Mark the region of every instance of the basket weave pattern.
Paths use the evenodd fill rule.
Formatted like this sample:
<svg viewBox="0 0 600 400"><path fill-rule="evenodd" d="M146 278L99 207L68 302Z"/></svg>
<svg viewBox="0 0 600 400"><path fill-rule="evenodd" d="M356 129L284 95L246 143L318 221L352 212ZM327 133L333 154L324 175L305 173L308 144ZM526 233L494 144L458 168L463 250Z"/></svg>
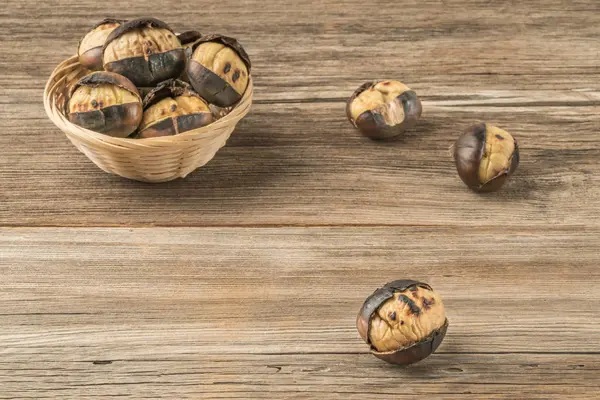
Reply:
<svg viewBox="0 0 600 400"><path fill-rule="evenodd" d="M107 172L131 179L148 182L164 182L183 177L210 161L219 149L224 146L239 120L248 113L252 102L253 88L252 79L248 81L248 86L240 102L225 116L207 126L173 136L142 139L118 138L87 130L71 123L65 115L65 111L69 90L78 80L86 74L86 70L80 65L77 57L73 56L60 64L53 72L44 90L44 106L49 117L58 128L62 130L74 145L99 167Z"/></svg>

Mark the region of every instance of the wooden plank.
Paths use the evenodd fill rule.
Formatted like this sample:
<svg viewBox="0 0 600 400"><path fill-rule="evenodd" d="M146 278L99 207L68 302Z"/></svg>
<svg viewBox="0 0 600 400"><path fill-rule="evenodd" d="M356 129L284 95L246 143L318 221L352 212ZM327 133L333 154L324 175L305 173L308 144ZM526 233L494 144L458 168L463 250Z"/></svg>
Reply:
<svg viewBox="0 0 600 400"><path fill-rule="evenodd" d="M514 398L517 393L533 398L568 395L591 399L598 394L600 349L598 230L571 229L537 230L502 228L359 228L175 228L84 228L3 228L0 232L0 338L2 357L0 376L1 398L88 395L181 398L205 393L207 397L355 398L370 394L431 394L447 399L462 393L468 398ZM418 366L404 370L390 367L370 356L354 329L354 317L363 300L374 288L393 278L412 277L430 282L444 299L451 323L449 333L437 354Z"/></svg>
<svg viewBox="0 0 600 400"><path fill-rule="evenodd" d="M359 136L343 117L343 102L306 104L259 104L239 126L226 147L206 166L185 179L159 185L141 184L105 174L75 149L66 138L53 130L49 121L39 121L41 127L33 129L14 126L14 130L0 136L0 148L5 154L0 160L1 190L0 221L1 225L154 225L169 226L319 224L480 225L509 225L546 226L550 224L599 226L600 218L600 149L596 130L600 123L600 107L461 107L425 102L426 115L418 130L410 132L403 140L391 143L378 143ZM511 131L519 140L521 147L521 164L514 178L501 192L484 196L471 193L457 176L449 150L460 130L478 120L490 121Z"/></svg>
<svg viewBox="0 0 600 400"><path fill-rule="evenodd" d="M598 377L600 363L597 355L439 354L407 369L392 367L366 354L272 355L228 355L208 356L196 354L178 355L169 360L155 359L151 353L147 358L123 360L36 361L24 363L12 363L0 362L0 382L3 388L0 399L48 398L121 397L141 399L205 398L360 399L387 396L404 399L430 395L438 399L504 399L525 398L530 399L571 398L594 400L600 396L600 383ZM35 379L36 385L29 385Z"/></svg>
<svg viewBox="0 0 600 400"><path fill-rule="evenodd" d="M79 36L93 20L106 13L106 3L90 2L42 4L26 0L0 18L11 40L0 42L0 82L5 94L0 105L0 226L127 225L191 226L357 224L428 225L598 225L600 205L597 133L600 127L599 48L597 37L600 15L595 2L550 1L543 4L520 4L482 1L438 2L408 1L400 7L382 1L370 6L367 14L353 2L265 2L254 0L244 2L243 12L229 2L217 2L200 14L191 4L175 8L153 1L132 4L121 16L132 17L150 9L159 16L184 28L201 27L204 32L217 30L240 37L254 58L257 101L250 116L240 123L228 146L207 166L185 180L157 186L134 183L105 175L74 148L44 115L40 90L55 64L73 52ZM343 99L363 80L387 76L402 78L421 94L426 111L421 125L397 143L372 143L358 136L345 119ZM463 128L481 119L495 123L511 131L520 140L523 162L513 182L500 194L483 197L469 193L458 179L447 150ZM22 62L33 52L37 54L35 67ZM48 38L47 26L60 27ZM294 9L293 18L284 11Z"/></svg>
<svg viewBox="0 0 600 400"><path fill-rule="evenodd" d="M73 344L84 344L101 339L110 342L115 349L144 350L174 343L209 353L234 352L337 352L365 350L354 329L354 316L366 296L379 285L396 278L413 277L432 283L447 303L453 331L445 344L445 351L475 352L496 351L585 351L600 347L598 307L597 231L564 230L546 233L497 229L406 228L224 229L64 229L4 229L2 239L2 314L3 344L23 347L41 342L56 348L66 335ZM109 338L99 328L116 324ZM583 350L574 348L574 343L585 343ZM37 337L40 329L48 330L43 337ZM170 320L169 330L159 329ZM202 333L199 338L189 332Z"/></svg>

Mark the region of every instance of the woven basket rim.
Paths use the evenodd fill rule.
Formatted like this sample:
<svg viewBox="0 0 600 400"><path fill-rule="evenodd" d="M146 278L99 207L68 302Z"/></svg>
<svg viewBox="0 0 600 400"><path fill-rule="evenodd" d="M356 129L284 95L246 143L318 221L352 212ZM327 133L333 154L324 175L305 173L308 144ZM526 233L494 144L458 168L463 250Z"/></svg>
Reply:
<svg viewBox="0 0 600 400"><path fill-rule="evenodd" d="M82 141L96 145L100 142L113 150L118 149L128 151L135 151L131 147L132 145L141 147L162 149L165 145L172 146L185 146L188 139L199 137L209 137L214 133L214 129L224 125L234 125L246 115L252 102L253 88L253 78L249 78L248 85L241 99L230 111L227 115L206 126L172 136L148 138L134 138L128 137L124 138L114 137L80 127L70 122L62 110L53 102L51 94L58 88L64 85L65 76L55 82L57 75L67 69L83 68L79 63L78 56L74 55L62 61L52 72L44 88L44 106L46 113L52 122L67 135L71 135Z"/></svg>

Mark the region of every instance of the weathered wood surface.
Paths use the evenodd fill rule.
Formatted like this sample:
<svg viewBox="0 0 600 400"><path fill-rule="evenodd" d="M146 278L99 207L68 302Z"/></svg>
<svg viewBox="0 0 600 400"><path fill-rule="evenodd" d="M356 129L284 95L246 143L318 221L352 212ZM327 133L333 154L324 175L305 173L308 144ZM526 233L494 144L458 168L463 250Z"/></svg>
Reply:
<svg viewBox="0 0 600 400"><path fill-rule="evenodd" d="M40 2L24 0L0 10L0 384L0 399L121 397L140 398L355 398L433 396L443 399L519 398L536 399L561 398L596 399L600 397L600 47L600 4L595 1L375 1L181 2L133 1L128 3L80 1ZM256 91L254 108L213 161L184 180L157 185L132 182L104 174L73 147L45 116L41 99L45 82L55 65L75 52L77 41L87 27L108 14L127 18L151 14L180 29L195 28L238 36L252 57ZM445 300L451 322L449 334L436 355L410 368L393 368L369 355L354 329L354 316L365 296L386 281L409 276L430 282ZM470 193L458 180L448 148L467 125L483 120L504 127L518 138L523 159L516 175L502 192L483 196ZM363 81L385 77L402 79L422 96L425 114L419 126L397 142L377 143L360 137L345 119L344 100Z"/></svg>
<svg viewBox="0 0 600 400"><path fill-rule="evenodd" d="M5 228L1 234L3 290L0 294L0 342L4 345L0 382L13 397L45 393L49 395L128 394L143 397L151 393L168 398L209 394L215 397L257 396L333 398L381 393L436 394L449 397L471 392L472 398L525 395L548 397L568 393L591 399L600 394L598 373L600 366L600 270L600 254L595 246L599 232L564 229L550 233L492 228L343 228L102 228ZM430 282L443 296L451 323L448 335L438 354L414 368L394 369L371 357L354 329L355 312L372 289L396 276L410 276ZM28 386L26 377L42 379L42 385Z"/></svg>

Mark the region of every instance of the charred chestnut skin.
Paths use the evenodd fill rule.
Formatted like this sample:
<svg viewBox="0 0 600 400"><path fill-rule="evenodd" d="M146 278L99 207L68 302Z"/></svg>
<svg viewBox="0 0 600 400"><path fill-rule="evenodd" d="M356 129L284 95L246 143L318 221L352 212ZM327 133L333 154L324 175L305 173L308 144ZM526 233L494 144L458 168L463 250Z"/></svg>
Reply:
<svg viewBox="0 0 600 400"><path fill-rule="evenodd" d="M103 61L105 70L117 73L125 76L137 86L144 87L151 87L167 79L179 77L184 70L186 62L185 51L172 29L165 22L152 18L139 18L124 23L110 34L103 47ZM167 39L162 38L160 45L157 38L148 39L141 35L137 39L138 45L124 56L115 56L116 40L123 36L132 32L152 29L168 31Z"/></svg>
<svg viewBox="0 0 600 400"><path fill-rule="evenodd" d="M182 46L186 47L192 45L199 40L202 36L200 32L195 30L188 30L190 31L185 31L177 35L177 37L179 40Z"/></svg>
<svg viewBox="0 0 600 400"><path fill-rule="evenodd" d="M443 325L415 344L393 351L382 352L377 350L370 342L369 335L370 324L371 320L379 308L390 299L394 297L394 293L398 292L402 292L413 287L419 286L432 290L431 286L425 283L413 280L395 280L378 289L365 300L357 316L356 324L359 334L364 341L369 344L371 353L378 358L392 364L405 365L412 364L422 360L436 351L446 334L449 323L447 318Z"/></svg>
<svg viewBox="0 0 600 400"><path fill-rule="evenodd" d="M384 116L381 107L377 107L363 112L354 118L351 111L352 105L361 94L368 90L373 90L380 84L388 82L401 82L395 81L385 81L379 80L367 82L360 86L351 96L347 101L346 112L347 117L354 127L358 129L362 134L374 140L381 140L393 138L399 136L407 130L415 126L422 113L422 103L415 91L408 88L386 105L391 108L396 107L401 108L404 114L404 118L402 122L394 124L389 123Z"/></svg>
<svg viewBox="0 0 600 400"><path fill-rule="evenodd" d="M459 137L454 145L453 154L458 174L462 181L473 191L482 193L498 191L517 168L520 160L518 144L516 140L507 131L502 134L493 133L496 138L502 140L512 140L514 145L514 150L507 161L491 179L482 182L480 175L480 168L482 160L486 154L486 142L491 130L499 130L499 128L485 123L480 123L470 127Z"/></svg>
<svg viewBox="0 0 600 400"><path fill-rule="evenodd" d="M189 81L197 92L210 103L214 104L220 107L230 107L239 101L243 95L234 89L232 85L216 73L194 59L194 54L199 51L199 47L206 43L213 42L221 44L232 49L237 55L246 67L247 71L242 71L242 74L248 74L242 79L249 79L251 64L249 56L239 42L235 38L217 34L205 36L195 42L193 48L192 56L188 62L186 71ZM239 71L236 79L234 74L231 78L235 80L240 79ZM225 73L235 73L232 71L222 71Z"/></svg>
<svg viewBox="0 0 600 400"><path fill-rule="evenodd" d="M80 112L68 112L69 121L84 128L111 136L118 137L126 137L132 134L138 127L142 119L143 112L141 99L135 85L125 77L114 73L102 71L100 72L95 72L80 79L73 87L70 94L71 98L67 107L70 108L73 96L77 90L83 86L90 87L97 87L101 85L112 85L119 89L129 91L135 99L134 101L122 104L116 104L105 107L93 100L97 105L91 104L91 110Z"/></svg>
<svg viewBox="0 0 600 400"><path fill-rule="evenodd" d="M145 138L168 136L174 135L205 126L213 122L214 119L208 105L193 89L189 84L180 80L171 79L163 82L159 85L146 96L143 102L145 115L136 137L140 139ZM190 97L195 98L196 103L203 106L203 110L198 109L194 112L182 115L172 115L160 114L158 122L150 119L149 111L153 106L157 106L160 101L169 98L173 99L176 101L171 105L176 108L169 110L173 113L177 111L177 107L176 100L181 97Z"/></svg>
<svg viewBox="0 0 600 400"><path fill-rule="evenodd" d="M103 68L103 46L106 41L101 39L104 35L108 36L111 32L126 21L112 18L106 18L92 27L88 32L80 41L78 47L78 55L80 64L86 68L93 71L101 71ZM99 28L106 28L104 34L98 34L98 36L92 40L89 36Z"/></svg>

